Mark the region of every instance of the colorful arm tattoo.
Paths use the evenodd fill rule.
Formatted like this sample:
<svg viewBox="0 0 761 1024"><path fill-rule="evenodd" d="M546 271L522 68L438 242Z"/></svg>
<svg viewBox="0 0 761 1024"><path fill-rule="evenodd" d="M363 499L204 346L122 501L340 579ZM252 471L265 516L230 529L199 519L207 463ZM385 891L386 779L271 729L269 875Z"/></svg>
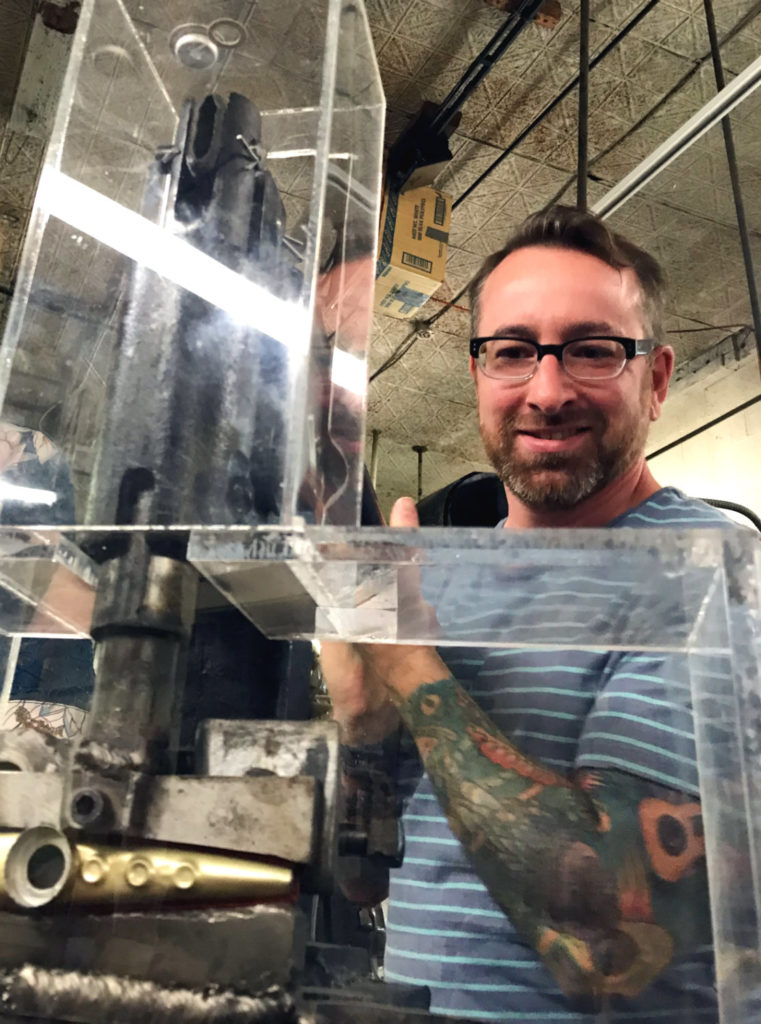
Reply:
<svg viewBox="0 0 761 1024"><path fill-rule="evenodd" d="M588 771L569 781L515 748L452 677L418 687L399 709L412 734L445 814L491 895L552 972L561 988L570 996L637 995L675 957L711 940L700 806L693 798L616 770Z"/></svg>

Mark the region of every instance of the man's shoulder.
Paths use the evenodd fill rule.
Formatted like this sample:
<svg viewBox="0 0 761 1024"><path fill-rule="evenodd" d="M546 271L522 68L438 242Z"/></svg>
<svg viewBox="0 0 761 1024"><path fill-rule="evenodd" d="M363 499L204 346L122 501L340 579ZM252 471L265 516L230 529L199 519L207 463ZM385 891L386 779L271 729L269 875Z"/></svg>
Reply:
<svg viewBox="0 0 761 1024"><path fill-rule="evenodd" d="M630 509L612 521L609 526L616 528L625 527L671 527L689 529L710 528L715 527L734 528L738 524L719 509L701 499L688 496L675 487L663 487L638 505Z"/></svg>

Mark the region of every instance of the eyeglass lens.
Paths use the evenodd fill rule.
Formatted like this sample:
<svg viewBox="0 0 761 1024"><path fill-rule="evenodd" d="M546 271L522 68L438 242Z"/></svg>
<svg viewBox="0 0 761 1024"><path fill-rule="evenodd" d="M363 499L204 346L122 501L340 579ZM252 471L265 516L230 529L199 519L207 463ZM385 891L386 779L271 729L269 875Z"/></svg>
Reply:
<svg viewBox="0 0 761 1024"><path fill-rule="evenodd" d="M613 377L620 372L626 360L625 347L616 339L603 339L587 340L581 339L565 344L562 350L562 360L564 368L569 375L583 379ZM480 362L487 375L509 378L527 378L534 374L538 361L538 351L531 343L516 339L492 339L482 344L480 352Z"/></svg>

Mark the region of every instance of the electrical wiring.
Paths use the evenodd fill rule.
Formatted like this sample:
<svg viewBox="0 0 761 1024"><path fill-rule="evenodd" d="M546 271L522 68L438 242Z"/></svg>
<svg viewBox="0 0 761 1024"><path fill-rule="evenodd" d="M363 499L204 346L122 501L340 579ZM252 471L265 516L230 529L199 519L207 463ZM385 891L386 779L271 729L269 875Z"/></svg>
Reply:
<svg viewBox="0 0 761 1024"><path fill-rule="evenodd" d="M397 347L387 360L370 375L369 382L371 383L387 370L398 363L414 344L418 337L428 332L433 325L451 309L456 307L457 302L468 290L470 283L469 282L449 300L445 302L441 309L426 320L416 322L408 335Z"/></svg>

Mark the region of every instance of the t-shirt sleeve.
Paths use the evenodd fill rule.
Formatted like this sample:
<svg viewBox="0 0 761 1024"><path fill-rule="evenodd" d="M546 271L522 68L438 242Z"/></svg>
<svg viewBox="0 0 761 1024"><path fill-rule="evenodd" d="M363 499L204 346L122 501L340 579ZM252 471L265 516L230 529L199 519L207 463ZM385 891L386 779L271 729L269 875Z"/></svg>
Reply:
<svg viewBox="0 0 761 1024"><path fill-rule="evenodd" d="M577 768L611 768L631 773L684 793L698 795L699 791L689 671L721 671L720 665L702 665L682 654L626 653L612 656L600 690L584 723L575 763Z"/></svg>

